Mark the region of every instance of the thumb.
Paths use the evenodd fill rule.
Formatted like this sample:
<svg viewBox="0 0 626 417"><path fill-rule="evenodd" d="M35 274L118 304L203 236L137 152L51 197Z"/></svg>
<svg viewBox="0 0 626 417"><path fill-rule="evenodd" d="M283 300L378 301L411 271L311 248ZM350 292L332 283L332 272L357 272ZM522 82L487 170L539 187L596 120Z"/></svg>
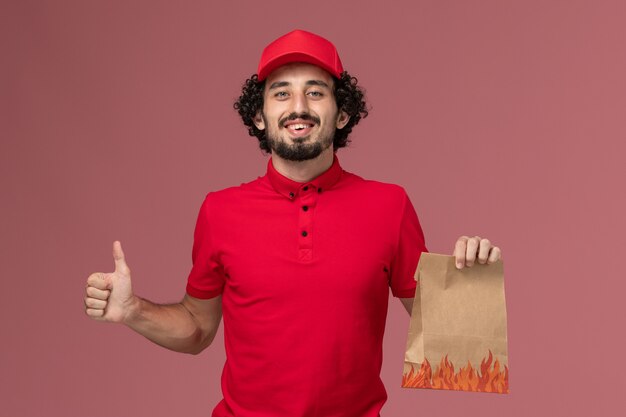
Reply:
<svg viewBox="0 0 626 417"><path fill-rule="evenodd" d="M129 269L126 263L124 253L122 249L120 241L113 241L113 256L115 263L115 272L121 273L125 275L129 275Z"/></svg>

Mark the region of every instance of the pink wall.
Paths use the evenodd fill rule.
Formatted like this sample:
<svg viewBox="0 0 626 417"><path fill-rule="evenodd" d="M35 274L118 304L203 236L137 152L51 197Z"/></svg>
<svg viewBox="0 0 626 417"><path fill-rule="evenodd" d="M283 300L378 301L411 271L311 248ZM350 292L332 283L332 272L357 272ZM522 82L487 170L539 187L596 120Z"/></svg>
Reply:
<svg viewBox="0 0 626 417"><path fill-rule="evenodd" d="M0 84L1 280L0 414L10 416L207 416L221 397L219 381L224 357L222 329L211 347L197 358L166 351L123 327L90 321L83 313L84 280L91 272L112 270L111 244L116 238L123 242L137 294L164 303L181 299L190 265L193 225L205 193L263 175L266 161L231 107L243 80L255 71L260 51L267 42L295 27L315 31L335 41L346 68L360 78L374 109L354 131L353 146L338 153L344 168L362 176L405 185L418 212L431 251L451 255L455 239L465 233L488 237L503 250L508 308L511 392L509 396L399 389L409 317L397 300L391 303L386 334L383 378L390 394L382 417L429 415L531 416L615 415L624 410L624 259L625 204L623 159L626 154L626 7L623 1L430 1L391 2L333 1L308 4L283 1L243 2L85 1L16 1L2 6Z"/></svg>

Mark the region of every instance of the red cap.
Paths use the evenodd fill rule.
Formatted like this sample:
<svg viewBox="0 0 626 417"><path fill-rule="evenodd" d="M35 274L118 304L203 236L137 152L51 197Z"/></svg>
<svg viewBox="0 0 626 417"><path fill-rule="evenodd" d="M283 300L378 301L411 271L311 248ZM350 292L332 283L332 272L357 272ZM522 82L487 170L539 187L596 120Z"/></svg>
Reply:
<svg viewBox="0 0 626 417"><path fill-rule="evenodd" d="M265 47L261 57L257 73L259 82L263 80L274 70L283 65L294 62L304 62L319 66L338 78L343 71L343 67L335 46L331 42L320 36L303 30L295 30L280 37Z"/></svg>

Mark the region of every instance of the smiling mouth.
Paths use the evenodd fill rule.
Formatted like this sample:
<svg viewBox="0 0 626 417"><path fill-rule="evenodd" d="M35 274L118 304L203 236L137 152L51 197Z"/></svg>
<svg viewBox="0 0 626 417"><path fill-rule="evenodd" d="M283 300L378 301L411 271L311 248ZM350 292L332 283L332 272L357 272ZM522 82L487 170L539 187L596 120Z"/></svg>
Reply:
<svg viewBox="0 0 626 417"><path fill-rule="evenodd" d="M312 129L316 125L312 122L306 121L290 121L286 123L285 122L284 127L292 136L297 137L302 137L308 135Z"/></svg>

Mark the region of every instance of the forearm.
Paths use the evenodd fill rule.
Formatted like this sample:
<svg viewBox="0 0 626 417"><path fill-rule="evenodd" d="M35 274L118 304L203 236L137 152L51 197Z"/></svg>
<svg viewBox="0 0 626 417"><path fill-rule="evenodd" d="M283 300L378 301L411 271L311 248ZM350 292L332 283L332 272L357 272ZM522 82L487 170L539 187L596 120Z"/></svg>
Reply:
<svg viewBox="0 0 626 417"><path fill-rule="evenodd" d="M207 340L207 335L204 335L198 323L184 305L180 303L167 305L159 305L136 296L135 302L124 322L128 327L155 343L168 349L179 352L197 354L210 344L212 340Z"/></svg>

